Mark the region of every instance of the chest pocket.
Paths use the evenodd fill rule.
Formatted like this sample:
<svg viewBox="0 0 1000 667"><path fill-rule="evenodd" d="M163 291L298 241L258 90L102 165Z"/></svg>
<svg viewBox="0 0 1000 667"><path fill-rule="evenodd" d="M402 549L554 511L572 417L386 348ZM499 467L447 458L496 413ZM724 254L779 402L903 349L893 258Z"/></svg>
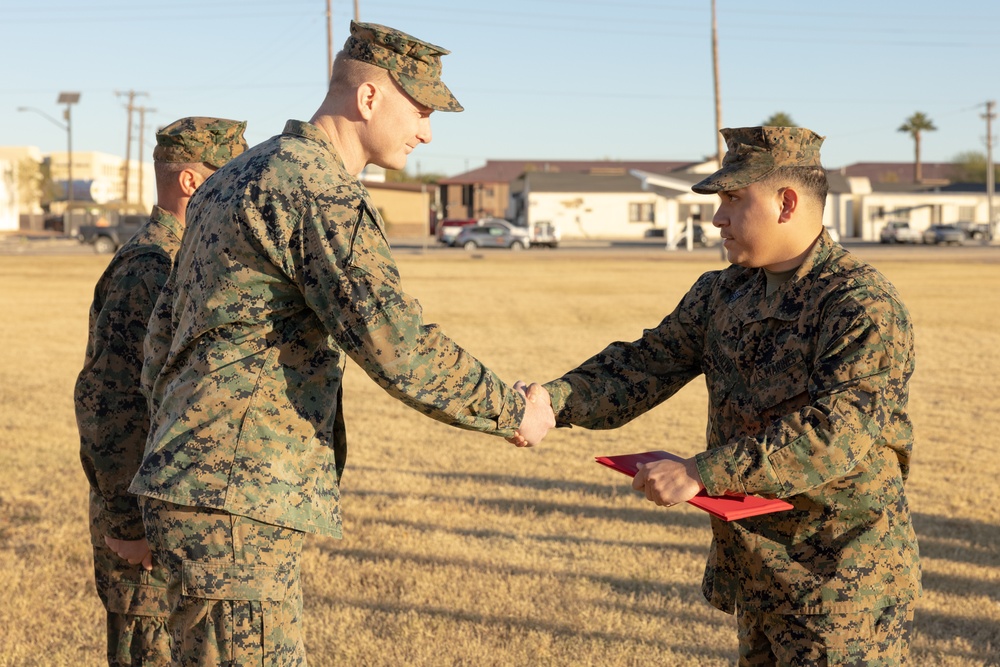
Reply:
<svg viewBox="0 0 1000 667"><path fill-rule="evenodd" d="M388 242L384 234L382 225L377 213L370 208L366 201L362 200L358 207L357 214L351 231L350 248L345 263L347 270L353 274L364 274L373 273L372 268L381 264L391 257L388 246Z"/></svg>
<svg viewBox="0 0 1000 667"><path fill-rule="evenodd" d="M712 336L708 345L708 352L705 356L703 363L703 370L711 399L715 406L720 405L742 379L735 363L732 358L732 353L726 350L719 340Z"/></svg>
<svg viewBox="0 0 1000 667"><path fill-rule="evenodd" d="M784 414L794 411L810 402L808 391L809 369L800 351L796 350L790 352L778 360L756 371L750 391L754 405L759 413L771 413Z"/></svg>

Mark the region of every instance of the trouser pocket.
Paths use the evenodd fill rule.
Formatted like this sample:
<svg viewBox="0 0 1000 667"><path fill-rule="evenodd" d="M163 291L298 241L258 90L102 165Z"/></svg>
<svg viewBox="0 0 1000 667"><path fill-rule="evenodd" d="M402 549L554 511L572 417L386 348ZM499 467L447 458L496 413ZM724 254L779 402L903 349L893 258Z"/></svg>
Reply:
<svg viewBox="0 0 1000 667"><path fill-rule="evenodd" d="M294 630L298 626L298 570L275 567L204 563L185 561L182 570L181 598L172 621L178 645L174 648L182 665L291 665L304 664L304 652Z"/></svg>

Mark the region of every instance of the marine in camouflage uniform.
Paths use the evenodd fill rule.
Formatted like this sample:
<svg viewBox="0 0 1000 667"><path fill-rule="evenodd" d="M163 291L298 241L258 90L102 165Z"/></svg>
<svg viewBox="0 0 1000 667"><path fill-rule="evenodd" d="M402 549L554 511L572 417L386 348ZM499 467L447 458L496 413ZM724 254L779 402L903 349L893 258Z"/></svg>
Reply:
<svg viewBox="0 0 1000 667"><path fill-rule="evenodd" d="M188 230L167 287L157 305L147 341L144 384L152 390L153 420L146 456L130 490L140 495L149 538L169 567L175 660L183 664L304 664L300 562L304 532L342 537L339 480L345 464L346 444L340 398L348 356L391 395L434 419L462 428L511 437L530 411L521 395L434 326L423 322L419 303L404 293L381 218L356 175L364 165L340 146L366 151L369 162L378 159L389 140L375 139L373 148L329 131L357 101L356 89L334 88L312 122L288 121L283 133L264 142L224 167L192 198ZM462 109L440 79L440 57L448 52L382 25L351 23L351 36L334 64L334 83L344 67L372 71L385 81L357 87L366 95L380 85L384 103L429 115L430 111ZM429 140L428 136L402 137L416 144ZM554 426L547 399L542 409ZM376 132L387 132L385 119Z"/></svg>
<svg viewBox="0 0 1000 667"><path fill-rule="evenodd" d="M157 563L149 571L140 563L131 564L106 545L105 537L128 541L144 540L145 533L136 497L126 490L141 461L149 428L148 404L140 389L144 337L153 307L167 278L184 230L182 209L176 213L156 205L148 222L118 251L96 285L89 321L89 336L84 367L75 386L75 407L81 439L80 457L90 485L89 510L97 589L107 613L107 658L110 665L170 665L169 636L164 622L169 611L166 598L166 571ZM159 131L153 158L158 180L188 177L193 183L247 148L242 136L245 123L212 118L190 117L176 121ZM172 209L183 202L161 188L158 202Z"/></svg>
<svg viewBox="0 0 1000 667"><path fill-rule="evenodd" d="M694 378L704 374L709 396L706 450L689 462L697 482L710 496L731 492L786 499L793 510L730 522L712 518L713 541L703 580L703 594L715 608L739 615L741 665L899 665L906 657L913 601L920 593L919 553L903 486L909 471L913 434L907 411L908 383L914 369L913 333L908 312L893 286L876 270L833 242L821 225L822 207L811 221L785 220L780 224L810 224L802 262L781 273L741 264L704 274L664 320L632 343L617 342L547 386L559 423L598 429L619 427L663 402ZM822 138L803 128L757 128L723 129L729 148L721 169L692 188L699 193L719 193L724 203L751 197L745 189L759 183L760 201L775 202L773 225L783 211L782 188L796 181L769 180L783 169L818 170L824 199L827 185L818 158ZM716 216L732 256L748 241ZM656 481L652 467L636 476L636 489Z"/></svg>

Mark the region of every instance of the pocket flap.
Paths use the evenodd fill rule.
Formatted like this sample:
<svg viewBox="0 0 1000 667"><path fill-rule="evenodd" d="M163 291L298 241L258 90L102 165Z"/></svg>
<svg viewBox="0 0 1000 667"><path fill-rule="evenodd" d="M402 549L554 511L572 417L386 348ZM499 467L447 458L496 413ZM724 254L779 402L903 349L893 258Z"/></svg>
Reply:
<svg viewBox="0 0 1000 667"><path fill-rule="evenodd" d="M219 600L280 601L284 599L291 579L291 572L286 569L273 567L226 564L208 564L189 561L183 561L182 594L191 597Z"/></svg>

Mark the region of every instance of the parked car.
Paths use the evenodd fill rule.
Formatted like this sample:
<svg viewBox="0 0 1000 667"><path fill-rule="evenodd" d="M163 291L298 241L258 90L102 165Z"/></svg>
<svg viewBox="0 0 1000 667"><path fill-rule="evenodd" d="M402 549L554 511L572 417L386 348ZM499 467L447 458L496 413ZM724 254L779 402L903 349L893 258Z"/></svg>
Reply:
<svg viewBox="0 0 1000 667"><path fill-rule="evenodd" d="M476 224L478 220L474 218L466 219L445 219L438 223L436 230L436 237L439 242L446 245L450 245L463 227Z"/></svg>
<svg viewBox="0 0 1000 667"><path fill-rule="evenodd" d="M964 241L966 237L966 233L960 228L954 225L948 224L942 224L940 225L933 225L923 232L923 242L927 244L952 244L961 245Z"/></svg>
<svg viewBox="0 0 1000 667"><path fill-rule="evenodd" d="M885 224L880 233L880 243L919 243L923 240L921 233L910 228L909 223L905 221L890 221Z"/></svg>
<svg viewBox="0 0 1000 667"><path fill-rule="evenodd" d="M965 233L967 239L979 241L989 238L989 225L985 223L977 223L969 221L960 221L954 224Z"/></svg>
<svg viewBox="0 0 1000 667"><path fill-rule="evenodd" d="M497 219L487 219L474 225L464 226L450 244L455 247L461 247L467 250L475 250L479 248L506 248L517 251L530 247L531 242L528 230L520 227L515 226L505 220Z"/></svg>

